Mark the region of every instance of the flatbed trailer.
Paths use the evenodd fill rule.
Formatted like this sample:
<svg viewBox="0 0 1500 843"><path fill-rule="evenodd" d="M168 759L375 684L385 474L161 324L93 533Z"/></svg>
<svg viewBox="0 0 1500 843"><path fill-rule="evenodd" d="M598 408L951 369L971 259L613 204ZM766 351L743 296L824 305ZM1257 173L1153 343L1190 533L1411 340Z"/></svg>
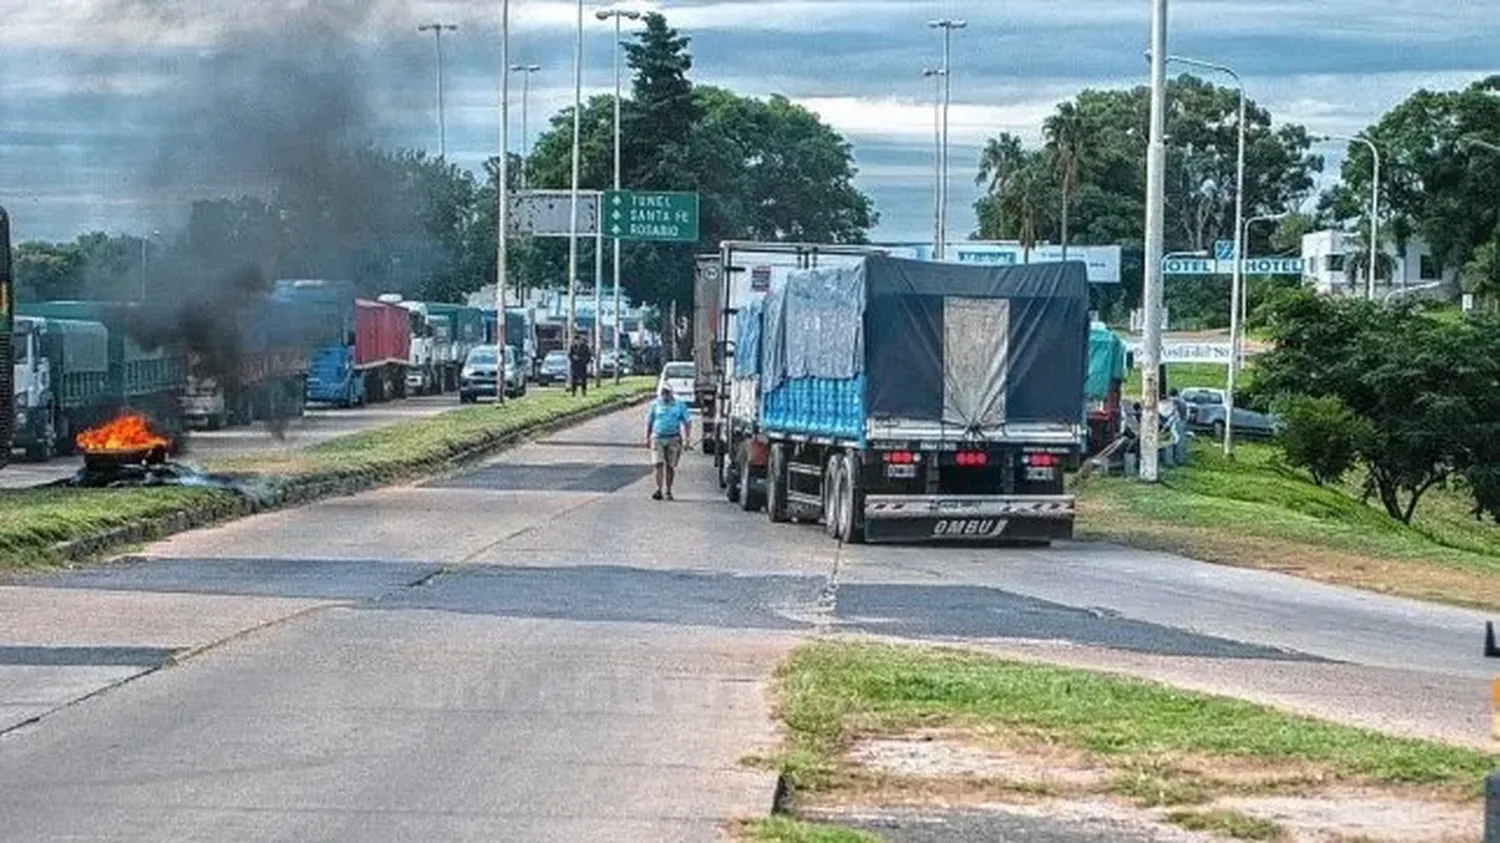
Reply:
<svg viewBox="0 0 1500 843"><path fill-rule="evenodd" d="M1065 471L1078 465L1086 439L1084 390L1088 322L1087 268L1080 262L999 268L930 263L877 256L863 258L858 265L796 272L758 306L747 307L737 327L731 392L754 407L749 420L731 422L721 482L727 496L749 512L764 509L771 521L821 522L829 535L843 542L979 541L1041 544L1072 537L1076 502L1064 489Z"/></svg>

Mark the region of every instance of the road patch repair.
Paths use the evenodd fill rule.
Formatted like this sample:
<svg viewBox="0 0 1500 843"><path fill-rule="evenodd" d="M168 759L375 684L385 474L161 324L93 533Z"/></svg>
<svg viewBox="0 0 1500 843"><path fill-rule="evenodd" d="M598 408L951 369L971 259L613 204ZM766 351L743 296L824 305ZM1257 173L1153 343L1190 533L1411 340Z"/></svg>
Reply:
<svg viewBox="0 0 1500 843"><path fill-rule="evenodd" d="M786 742L774 762L783 777L783 811L802 821L845 829L784 833L764 824L747 824L737 831L743 840L882 840L898 843L1010 840L1086 843L1236 839L1310 843L1445 843L1480 839L1483 780L1498 759L1476 750L1385 735L1278 712L1263 706L1080 670L1009 661L968 651L826 639L800 647L777 672L779 714Z"/></svg>

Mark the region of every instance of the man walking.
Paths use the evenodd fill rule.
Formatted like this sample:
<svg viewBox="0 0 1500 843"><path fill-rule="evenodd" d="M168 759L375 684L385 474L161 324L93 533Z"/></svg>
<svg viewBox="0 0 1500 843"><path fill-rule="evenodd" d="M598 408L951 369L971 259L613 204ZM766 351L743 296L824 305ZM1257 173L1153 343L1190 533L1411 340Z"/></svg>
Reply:
<svg viewBox="0 0 1500 843"><path fill-rule="evenodd" d="M577 395L581 389L583 397L587 396L589 366L592 361L592 351L581 336L575 336L574 342L569 351L570 373L570 395Z"/></svg>
<svg viewBox="0 0 1500 843"><path fill-rule="evenodd" d="M652 450L656 487L652 500L673 500L673 490L676 469L685 443L691 440L691 416L686 404L676 399L671 388L663 382L657 399L652 402L647 414L646 438L648 447Z"/></svg>

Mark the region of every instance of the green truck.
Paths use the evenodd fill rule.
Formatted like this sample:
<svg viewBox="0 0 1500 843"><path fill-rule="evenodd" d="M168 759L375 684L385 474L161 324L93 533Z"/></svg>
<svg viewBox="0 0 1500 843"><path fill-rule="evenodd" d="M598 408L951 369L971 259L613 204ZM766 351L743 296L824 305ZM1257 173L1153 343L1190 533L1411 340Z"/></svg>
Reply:
<svg viewBox="0 0 1500 843"><path fill-rule="evenodd" d="M25 325L28 376L35 384L24 408L17 406L15 416L24 447L33 458L44 459L54 453L70 451L76 434L127 409L144 413L167 435L174 439L182 432L180 401L187 379L187 360L182 354L166 349L145 349L126 333L132 305L90 301L51 301L20 304L17 309L18 326Z"/></svg>
<svg viewBox="0 0 1500 843"><path fill-rule="evenodd" d="M428 302L426 306L429 324L433 332L433 363L442 392L452 392L459 388L460 373L471 349L485 344L486 330L483 310L456 304Z"/></svg>

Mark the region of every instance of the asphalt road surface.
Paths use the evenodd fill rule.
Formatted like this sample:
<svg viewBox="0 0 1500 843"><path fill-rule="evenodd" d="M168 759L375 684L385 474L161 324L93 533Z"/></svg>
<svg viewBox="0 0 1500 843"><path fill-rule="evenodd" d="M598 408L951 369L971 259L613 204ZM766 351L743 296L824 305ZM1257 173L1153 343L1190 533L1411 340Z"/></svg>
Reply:
<svg viewBox="0 0 1500 843"><path fill-rule="evenodd" d="M1019 657L1088 665L1237 694L1343 720L1472 743L1484 741L1490 670L1481 656L1482 616L1097 544L1035 549L836 547L814 526L773 525L724 502L704 456L688 453L676 503L652 502L638 410L592 422L457 475L256 517L147 547L138 558L86 570L26 577L0 588L0 840L694 841L718 839L726 821L763 815L773 803L773 777L741 762L776 745L767 686L776 662L801 640L842 633L976 644ZM1042 822L1032 839L1071 843L1098 840L1097 832Z"/></svg>
<svg viewBox="0 0 1500 843"><path fill-rule="evenodd" d="M219 431L195 430L191 432L188 449L181 459L188 462L217 457L228 457L279 451L306 447L329 439L372 428L435 415L459 407L457 393L438 396L425 396L349 409L310 408L302 419L291 420L282 439L275 438L263 423ZM82 466L81 456L55 458L45 463L20 462L18 454L9 465L0 470L0 488L22 488L41 485L73 476Z"/></svg>

